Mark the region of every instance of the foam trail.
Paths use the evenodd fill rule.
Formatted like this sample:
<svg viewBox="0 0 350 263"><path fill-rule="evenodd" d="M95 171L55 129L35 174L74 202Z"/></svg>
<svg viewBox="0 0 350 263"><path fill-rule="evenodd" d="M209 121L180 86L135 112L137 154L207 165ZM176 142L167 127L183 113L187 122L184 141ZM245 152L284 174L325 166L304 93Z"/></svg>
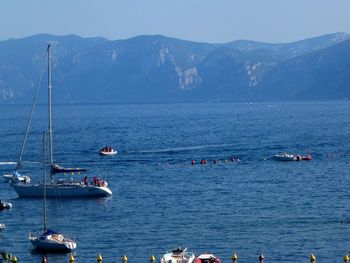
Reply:
<svg viewBox="0 0 350 263"><path fill-rule="evenodd" d="M0 165L15 165L18 163L16 162L0 162Z"/></svg>
<svg viewBox="0 0 350 263"><path fill-rule="evenodd" d="M163 149L145 150L139 151L137 152L142 154L145 153L161 153L174 152L189 151L205 149L212 148L222 147L233 146L233 144L219 144L215 145L201 145L197 146L181 147L169 148ZM130 153L132 153L131 151Z"/></svg>

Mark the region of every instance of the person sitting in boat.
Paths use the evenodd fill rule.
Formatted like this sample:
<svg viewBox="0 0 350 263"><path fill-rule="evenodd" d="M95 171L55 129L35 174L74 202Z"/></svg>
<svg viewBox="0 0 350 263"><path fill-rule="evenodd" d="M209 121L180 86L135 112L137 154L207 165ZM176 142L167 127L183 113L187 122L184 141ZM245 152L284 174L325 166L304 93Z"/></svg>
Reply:
<svg viewBox="0 0 350 263"><path fill-rule="evenodd" d="M93 185L97 185L98 181L97 177L95 175L93 178Z"/></svg>
<svg viewBox="0 0 350 263"><path fill-rule="evenodd" d="M85 176L82 181L84 185L88 185L88 178L89 177Z"/></svg>

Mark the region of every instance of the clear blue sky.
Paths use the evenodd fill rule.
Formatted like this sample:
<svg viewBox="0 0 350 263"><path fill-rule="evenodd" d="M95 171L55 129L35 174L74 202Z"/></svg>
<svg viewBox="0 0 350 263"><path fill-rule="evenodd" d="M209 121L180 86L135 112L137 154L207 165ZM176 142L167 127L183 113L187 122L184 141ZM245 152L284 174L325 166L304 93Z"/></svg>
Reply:
<svg viewBox="0 0 350 263"><path fill-rule="evenodd" d="M350 33L350 0L93 0L0 0L0 40L23 37L41 33L47 33L57 35L76 34L83 37L102 36L111 40L124 39L139 35L158 34L188 40L215 43L229 42L238 39L244 39L275 43L280 42L288 42L340 31Z"/></svg>

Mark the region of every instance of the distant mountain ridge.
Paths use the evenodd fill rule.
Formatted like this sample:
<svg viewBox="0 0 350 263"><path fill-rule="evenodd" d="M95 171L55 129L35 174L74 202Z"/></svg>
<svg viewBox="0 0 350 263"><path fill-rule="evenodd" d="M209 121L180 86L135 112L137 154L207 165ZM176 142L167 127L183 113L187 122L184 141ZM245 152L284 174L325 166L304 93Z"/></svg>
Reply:
<svg viewBox="0 0 350 263"><path fill-rule="evenodd" d="M215 44L192 42L158 35L150 36L139 36L129 39L112 41L102 38L82 38L74 35L56 36L43 34L24 38L0 41L0 103L27 103L32 101L36 84L38 80L47 42L53 42L53 74L54 97L57 102L65 102L69 100L82 103L146 103L171 102L200 102L204 101L223 102L287 100L340 100L350 98L350 35L343 33L336 33L290 43L274 44L243 40L239 40L223 44Z"/></svg>

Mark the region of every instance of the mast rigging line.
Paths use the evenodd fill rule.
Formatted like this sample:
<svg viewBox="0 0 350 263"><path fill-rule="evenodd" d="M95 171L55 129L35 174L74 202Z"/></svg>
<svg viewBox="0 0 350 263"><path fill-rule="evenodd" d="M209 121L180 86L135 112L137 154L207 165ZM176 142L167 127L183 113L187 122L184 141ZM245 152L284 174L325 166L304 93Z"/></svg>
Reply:
<svg viewBox="0 0 350 263"><path fill-rule="evenodd" d="M15 171L16 171L22 168L22 159L25 146L25 145L27 141L28 135L30 128L34 111L40 87L40 83L41 83L43 77L44 67L45 67L48 54L48 48L45 52L45 56L43 61L42 64L40 73L38 81L36 87L35 95L33 101L31 110L30 115L28 120L24 138L21 148L20 154L18 159L17 164Z"/></svg>

